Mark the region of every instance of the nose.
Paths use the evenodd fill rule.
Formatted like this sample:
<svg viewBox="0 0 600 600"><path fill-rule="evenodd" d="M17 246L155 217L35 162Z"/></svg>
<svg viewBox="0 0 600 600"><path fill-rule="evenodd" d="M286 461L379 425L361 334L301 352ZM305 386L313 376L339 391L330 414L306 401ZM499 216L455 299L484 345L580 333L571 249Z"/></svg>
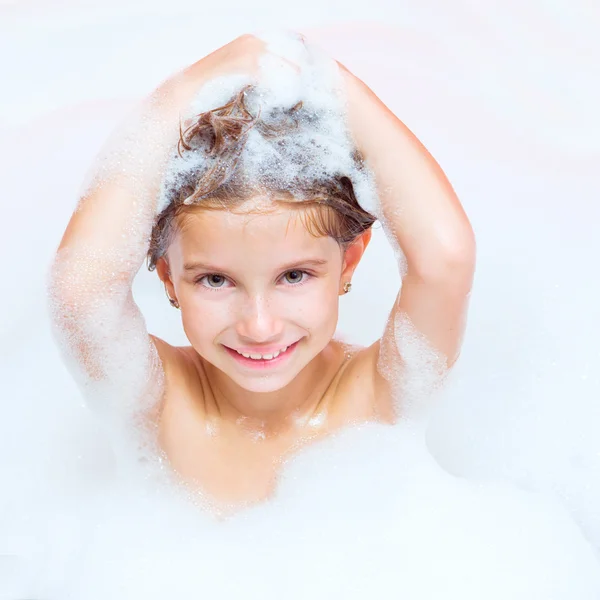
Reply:
<svg viewBox="0 0 600 600"><path fill-rule="evenodd" d="M283 330L283 325L282 321L276 313L275 308L269 300L261 295L248 296L245 299L239 318L237 322L236 331L240 337L252 342L259 343L265 343L270 341L274 341L281 337Z"/></svg>

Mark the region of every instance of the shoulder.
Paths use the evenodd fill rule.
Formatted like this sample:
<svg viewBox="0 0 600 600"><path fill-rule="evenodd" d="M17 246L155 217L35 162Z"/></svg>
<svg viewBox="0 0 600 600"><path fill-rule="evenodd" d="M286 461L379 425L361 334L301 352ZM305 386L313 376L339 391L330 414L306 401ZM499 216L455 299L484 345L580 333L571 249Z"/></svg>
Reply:
<svg viewBox="0 0 600 600"><path fill-rule="evenodd" d="M176 369L184 365L188 355L187 348L184 347L174 346L151 334L149 336L154 345L163 364L164 369Z"/></svg>
<svg viewBox="0 0 600 600"><path fill-rule="evenodd" d="M359 407L364 412L364 416L391 423L395 421L391 390L389 384L381 375L378 370L378 360L381 341L379 339L368 347L356 346L337 342L344 351L346 356L347 362L341 375L337 388L337 394L355 407Z"/></svg>
<svg viewBox="0 0 600 600"><path fill-rule="evenodd" d="M172 391L186 385L190 385L199 381L201 365L197 354L191 346L174 346L155 336L149 335L156 349L162 364L165 377L165 393L166 397Z"/></svg>

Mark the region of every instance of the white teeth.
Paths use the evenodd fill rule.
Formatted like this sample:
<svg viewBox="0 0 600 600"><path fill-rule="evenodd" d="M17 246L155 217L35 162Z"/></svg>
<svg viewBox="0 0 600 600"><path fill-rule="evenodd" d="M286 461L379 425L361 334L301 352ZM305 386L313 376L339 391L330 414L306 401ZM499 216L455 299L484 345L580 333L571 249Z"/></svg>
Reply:
<svg viewBox="0 0 600 600"><path fill-rule="evenodd" d="M270 360L275 358L287 350L289 346L287 346L279 350L274 353L270 354L265 354L263 355L254 353L250 354L237 351L238 353L247 358L250 358L255 360L259 360L263 359L266 360Z"/></svg>

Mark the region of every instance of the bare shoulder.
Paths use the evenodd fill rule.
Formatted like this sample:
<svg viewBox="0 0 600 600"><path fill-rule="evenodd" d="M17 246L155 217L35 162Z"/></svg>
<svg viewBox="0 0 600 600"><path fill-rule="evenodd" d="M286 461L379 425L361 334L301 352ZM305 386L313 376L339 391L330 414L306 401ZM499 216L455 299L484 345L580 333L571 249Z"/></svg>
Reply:
<svg viewBox="0 0 600 600"><path fill-rule="evenodd" d="M183 347L174 346L151 334L149 336L157 351L163 365L165 372L177 369L183 367L187 357L187 353Z"/></svg>
<svg viewBox="0 0 600 600"><path fill-rule="evenodd" d="M150 337L157 351L162 364L165 377L165 403L174 391L189 387L197 383L199 379L199 368L197 354L194 352L192 347L174 346L155 336L150 334Z"/></svg>
<svg viewBox="0 0 600 600"><path fill-rule="evenodd" d="M381 340L379 339L368 347L341 345L346 353L348 360L337 387L337 393L355 406L360 406L364 412L363 416L368 416L369 411L371 417L387 422L393 422L395 418L391 392L389 384L381 375L378 370L378 362Z"/></svg>

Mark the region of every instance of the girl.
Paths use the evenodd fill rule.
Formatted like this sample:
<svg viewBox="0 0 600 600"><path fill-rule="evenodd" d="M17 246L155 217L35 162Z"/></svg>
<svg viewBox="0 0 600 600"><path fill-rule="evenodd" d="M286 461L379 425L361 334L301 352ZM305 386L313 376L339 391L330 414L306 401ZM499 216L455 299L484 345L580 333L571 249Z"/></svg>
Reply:
<svg viewBox="0 0 600 600"><path fill-rule="evenodd" d="M345 173L323 167L318 177L299 176L307 157L295 156L290 139L320 117L298 102L285 108L261 105L255 88L269 72L259 70L266 60L301 74L308 51L298 39L295 56L287 54L248 34L222 47L161 85L144 104L142 113L101 166L66 228L53 266L51 286L54 320L70 361L90 403L107 416L126 414L147 427L178 477L220 507L237 507L271 497L282 461L301 446L349 424L372 421L392 424L405 407L394 373L407 373L401 333L409 327L417 331L436 355L440 372L448 371L459 355L475 264L475 243L472 228L453 190L439 166L406 126L353 73L336 63L345 101L345 119L354 146ZM353 274L368 244L377 215L402 251L399 259L404 281L382 338L367 348L349 350L333 338L337 322L339 296L350 291ZM169 303L180 312L189 347L175 347L148 333L131 293L132 281L145 256L164 284ZM219 78L237 75L242 83L222 106L201 111L180 124L180 115ZM290 175L279 177L287 167L276 160L251 172L251 159L240 160L253 138L260 159L262 144L280 145L298 168ZM367 165L372 173L381 207L375 216L358 202L356 192ZM175 147L180 158L201 156L205 170L184 169L169 177ZM296 146L320 148L317 136Z"/></svg>

